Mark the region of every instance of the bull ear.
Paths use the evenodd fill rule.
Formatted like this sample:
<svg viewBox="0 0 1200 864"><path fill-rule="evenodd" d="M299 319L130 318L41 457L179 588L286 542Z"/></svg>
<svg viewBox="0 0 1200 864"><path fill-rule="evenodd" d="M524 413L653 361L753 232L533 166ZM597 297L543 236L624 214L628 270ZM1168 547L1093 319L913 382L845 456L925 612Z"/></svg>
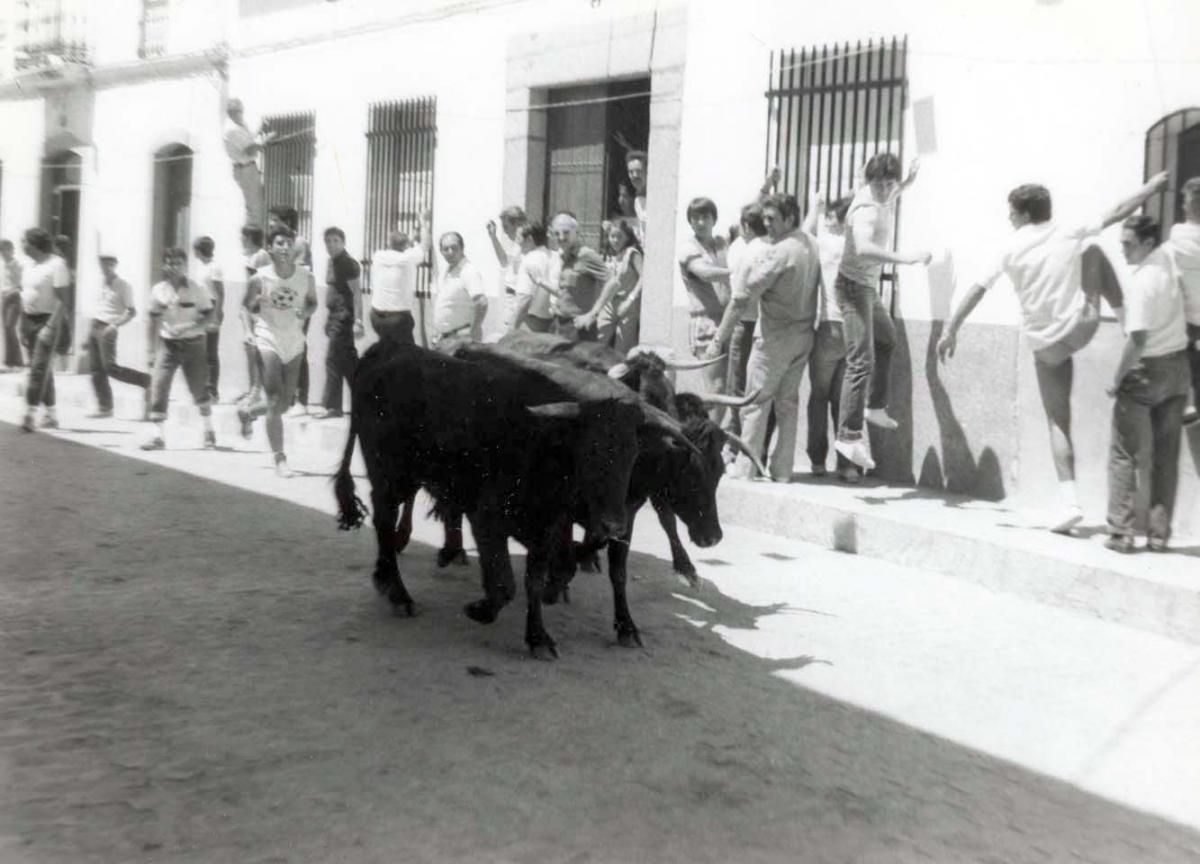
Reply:
<svg viewBox="0 0 1200 864"><path fill-rule="evenodd" d="M526 407L528 411L536 416L548 418L555 418L570 419L579 417L581 413L580 405L576 402L558 402Z"/></svg>

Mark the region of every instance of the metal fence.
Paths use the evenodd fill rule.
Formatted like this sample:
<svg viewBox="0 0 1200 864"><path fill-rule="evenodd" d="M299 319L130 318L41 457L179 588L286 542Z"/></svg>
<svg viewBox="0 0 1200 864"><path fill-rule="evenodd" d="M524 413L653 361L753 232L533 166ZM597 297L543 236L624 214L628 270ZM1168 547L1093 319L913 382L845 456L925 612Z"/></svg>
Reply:
<svg viewBox="0 0 1200 864"><path fill-rule="evenodd" d="M1144 211L1159 221L1160 225L1167 226L1184 218L1180 193L1182 183L1192 176L1200 176L1200 108L1190 108L1175 112L1161 119L1148 130L1145 143L1145 174L1147 178L1161 171L1170 171L1167 188L1147 200Z"/></svg>
<svg viewBox="0 0 1200 864"><path fill-rule="evenodd" d="M389 232L402 229L415 239L421 213L433 205L434 157L436 142L436 97L414 99L372 104L369 109L367 175L363 261L369 275L370 257L378 250L386 248ZM430 297L431 262L426 262L418 271L418 296Z"/></svg>
<svg viewBox="0 0 1200 864"><path fill-rule="evenodd" d="M275 115L264 118L264 122L275 137L264 147L264 183L267 208L283 205L294 207L298 213L298 234L312 244L313 171L315 152L315 114L310 112Z"/></svg>
<svg viewBox="0 0 1200 864"><path fill-rule="evenodd" d="M143 0L140 24L140 34L139 57L146 59L165 55L170 19L170 0Z"/></svg>

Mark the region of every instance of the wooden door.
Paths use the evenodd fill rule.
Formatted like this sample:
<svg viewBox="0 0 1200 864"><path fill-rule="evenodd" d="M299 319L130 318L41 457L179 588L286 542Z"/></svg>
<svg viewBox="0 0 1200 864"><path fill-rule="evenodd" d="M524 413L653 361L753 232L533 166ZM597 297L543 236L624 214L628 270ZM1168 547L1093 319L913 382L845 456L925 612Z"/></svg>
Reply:
<svg viewBox="0 0 1200 864"><path fill-rule="evenodd" d="M1197 123L1181 132L1178 143L1177 168L1174 185L1181 190L1184 183L1189 179L1195 177L1200 177L1200 123ZM1178 194L1174 209L1175 220L1180 222L1184 220L1182 196Z"/></svg>
<svg viewBox="0 0 1200 864"><path fill-rule="evenodd" d="M547 113L547 173L545 214L548 223L559 210L572 211L578 219L581 242L594 249L599 249L601 223L604 217L605 201L605 156L607 87L604 83L555 89L550 91L548 101L550 107Z"/></svg>

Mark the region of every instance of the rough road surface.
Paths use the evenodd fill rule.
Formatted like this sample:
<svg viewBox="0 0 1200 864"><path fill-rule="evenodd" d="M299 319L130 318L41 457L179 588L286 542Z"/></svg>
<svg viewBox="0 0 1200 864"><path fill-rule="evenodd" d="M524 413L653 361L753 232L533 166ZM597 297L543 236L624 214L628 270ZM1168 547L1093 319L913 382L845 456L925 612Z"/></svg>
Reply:
<svg viewBox="0 0 1200 864"><path fill-rule="evenodd" d="M370 588L371 536L339 533L328 515L123 457L0 424L0 863L13 862L553 862L1196 862L1200 841L1195 833L803 689L771 673L811 663L811 657L769 662L739 651L714 634L713 627L752 628L762 610L709 591L709 628L680 617L668 564L642 556L632 603L648 650L615 647L606 579L581 575L570 606L549 608L546 620L563 653L556 664L529 660L521 640L523 609L516 603L490 628L474 624L459 611L479 590L475 568L436 570L429 546L414 546L401 563L422 613L413 619L394 618Z"/></svg>

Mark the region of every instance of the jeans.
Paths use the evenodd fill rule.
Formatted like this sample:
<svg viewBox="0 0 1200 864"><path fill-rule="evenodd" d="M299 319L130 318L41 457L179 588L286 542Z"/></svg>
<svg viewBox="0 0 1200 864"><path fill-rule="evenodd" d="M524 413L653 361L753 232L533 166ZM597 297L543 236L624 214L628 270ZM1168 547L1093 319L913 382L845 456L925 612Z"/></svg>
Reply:
<svg viewBox="0 0 1200 864"><path fill-rule="evenodd" d="M835 294L842 317L847 352L838 437L849 442L862 437L865 408L882 409L888 406L891 361L896 339L895 327L875 288L854 282L839 273L835 283Z"/></svg>
<svg viewBox="0 0 1200 864"><path fill-rule="evenodd" d="M393 340L403 344L411 345L415 344L414 334L415 320L411 312L405 311L381 311L370 309L370 322L380 341Z"/></svg>
<svg viewBox="0 0 1200 864"><path fill-rule="evenodd" d="M816 333L815 345L809 366L810 394L807 405L807 453L813 466L825 466L829 448L828 430L830 418L836 430L839 419L839 411L847 354L842 322L826 321L820 324ZM850 464L841 454L837 454L837 467L842 468Z"/></svg>
<svg viewBox="0 0 1200 864"><path fill-rule="evenodd" d="M303 406L309 405L309 387L310 383L307 353L307 338L304 349L300 356L299 375L298 382L295 389L295 399L293 404L297 403ZM307 336L309 326L312 318L306 318L303 325L303 332Z"/></svg>
<svg viewBox="0 0 1200 864"><path fill-rule="evenodd" d="M749 358L753 345L757 321L737 321L732 334L729 346L728 368L725 391L728 395L742 396L746 394L746 388ZM731 408L726 416L724 427L729 431L740 437L743 425L740 410Z"/></svg>
<svg viewBox="0 0 1200 864"><path fill-rule="evenodd" d="M93 320L90 328L88 340L89 364L92 383L99 409L103 411L111 411L113 407L113 397L109 378L141 387L147 390L151 387L151 376L147 373L121 366L116 362L118 329L102 321Z"/></svg>
<svg viewBox="0 0 1200 864"><path fill-rule="evenodd" d="M233 167L233 176L242 193L244 201L244 224L265 227L265 192L262 177L256 164L251 163Z"/></svg>
<svg viewBox="0 0 1200 864"><path fill-rule="evenodd" d="M814 343L814 332L811 326L796 325L792 328L755 336L748 364L747 389L760 391L759 401L747 407L742 420L744 427L743 441L753 453L761 452L767 437L769 416L773 407L776 420L776 440L767 464L772 479L778 482L790 482L794 462L799 410L799 391L803 378L804 370ZM753 470L747 456L740 454L737 463L738 471L747 475Z"/></svg>
<svg viewBox="0 0 1200 864"><path fill-rule="evenodd" d="M30 356L30 369L26 392L27 405L31 408L41 403L47 407L54 407L56 403L53 368L54 343L49 336L45 339L39 338L51 320L51 314L28 315L23 313L20 322L20 338Z"/></svg>
<svg viewBox="0 0 1200 864"><path fill-rule="evenodd" d="M211 413L211 403L208 390L208 373L205 338L200 336L187 339L161 339L152 377L152 396L149 418L154 421L166 420L169 397L175 371L182 367L188 388L201 414L206 415Z"/></svg>
<svg viewBox="0 0 1200 864"><path fill-rule="evenodd" d="M343 380L352 386L354 370L359 358L355 345L352 319L329 318L325 330L328 340L325 362L325 381L323 405L327 411L341 413L343 409Z"/></svg>
<svg viewBox="0 0 1200 864"><path fill-rule="evenodd" d="M21 303L19 293L15 292L4 296L2 303L2 316L4 347L4 365L8 367L22 367L24 363L18 330L21 313Z"/></svg>
<svg viewBox="0 0 1200 864"><path fill-rule="evenodd" d="M1178 481L1178 467L1182 433L1181 418L1188 388L1189 370L1184 350L1163 357L1145 358L1122 380L1113 409L1112 436L1108 466L1109 494L1107 521L1112 535L1132 535L1134 528L1139 449L1148 432L1151 448L1148 536L1165 540L1169 537Z"/></svg>

